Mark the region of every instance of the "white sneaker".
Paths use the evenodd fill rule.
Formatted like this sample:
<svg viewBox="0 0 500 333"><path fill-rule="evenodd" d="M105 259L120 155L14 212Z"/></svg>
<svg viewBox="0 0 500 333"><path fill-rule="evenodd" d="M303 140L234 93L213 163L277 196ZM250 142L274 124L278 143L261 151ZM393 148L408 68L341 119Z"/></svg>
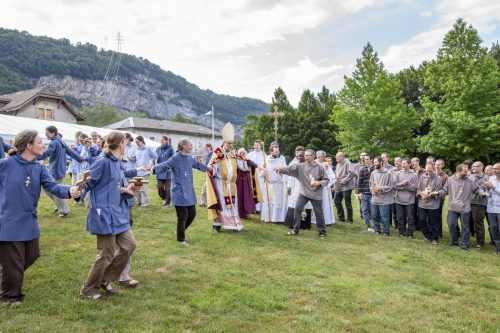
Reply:
<svg viewBox="0 0 500 333"><path fill-rule="evenodd" d="M182 241L181 243L180 241L180 244L187 247L188 246L189 246L191 245L186 242L187 241Z"/></svg>
<svg viewBox="0 0 500 333"><path fill-rule="evenodd" d="M374 230L375 229L373 229L369 227L370 228L367 228L368 233L369 232L372 232L373 234Z"/></svg>

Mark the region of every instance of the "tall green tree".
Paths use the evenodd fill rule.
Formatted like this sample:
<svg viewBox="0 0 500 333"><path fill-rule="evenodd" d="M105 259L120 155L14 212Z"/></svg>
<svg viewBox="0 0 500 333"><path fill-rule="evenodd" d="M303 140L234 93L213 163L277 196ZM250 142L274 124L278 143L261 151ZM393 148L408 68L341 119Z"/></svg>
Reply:
<svg viewBox="0 0 500 333"><path fill-rule="evenodd" d="M426 88L424 84L425 74L427 63L426 61L417 67L411 66L402 70L394 75L396 79L400 82L401 92L401 96L405 101L405 105L408 107L412 106L422 120L420 126L414 129L412 135L416 140L416 144L420 138L428 133L430 129L430 120L424 118L424 111L421 102L426 92ZM422 159L425 158L425 154L419 153L417 145L412 146L414 147L409 147L408 152L411 156L418 156Z"/></svg>
<svg viewBox="0 0 500 333"><path fill-rule="evenodd" d="M82 124L91 126L102 127L119 121L124 119L125 115L121 113L115 108L112 106L104 104L95 104L92 108L84 107L82 113L86 119Z"/></svg>
<svg viewBox="0 0 500 333"><path fill-rule="evenodd" d="M356 68L351 77L344 77L345 83L343 88L337 95L337 104L333 109L331 120L339 129L337 137L343 151L350 156L359 156L360 152L366 151L375 154L379 154L386 151L396 154L406 154L413 149L414 143L412 133L421 123L413 105L405 105L398 79L390 76L384 67L370 43L368 43L363 49L361 58L356 61Z"/></svg>
<svg viewBox="0 0 500 333"><path fill-rule="evenodd" d="M459 18L445 37L437 55L437 59L428 65L425 77L425 84L429 89L430 96L425 96L422 103L426 115L431 122L430 133L422 138L420 150L441 156L452 161L462 161L466 159L488 158L500 152L500 118L499 107L500 103L499 86L500 77L498 67L495 61L488 53L486 48L481 47L481 40L476 29Z"/></svg>
<svg viewBox="0 0 500 333"><path fill-rule="evenodd" d="M275 89L271 104L268 113L257 116L258 115L249 115L246 119L246 123L243 127L244 133L243 143L245 147L252 148L254 140L260 140L264 142L264 148L267 150L271 142L275 140L274 123L274 118L272 114L276 106L281 115L278 119L278 140L281 144L283 140L282 136L287 130L282 129L290 123L287 121L290 117L289 115L294 111L284 91L281 87Z"/></svg>
<svg viewBox="0 0 500 333"><path fill-rule="evenodd" d="M333 124L328 121L331 113L331 108L334 103L334 96L324 87L318 97L308 89L303 92L297 109L292 139L290 143L293 151L296 145L301 145L309 149L325 151L329 155L333 155L336 153L338 146L336 141L334 132L335 128Z"/></svg>

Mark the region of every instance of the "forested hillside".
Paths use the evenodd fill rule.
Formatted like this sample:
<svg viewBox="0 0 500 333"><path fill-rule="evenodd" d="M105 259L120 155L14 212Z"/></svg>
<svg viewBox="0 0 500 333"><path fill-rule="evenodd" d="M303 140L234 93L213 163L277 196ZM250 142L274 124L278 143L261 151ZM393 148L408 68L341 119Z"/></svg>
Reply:
<svg viewBox="0 0 500 333"><path fill-rule="evenodd" d="M45 37L34 36L26 32L22 32L0 28L0 43L2 52L0 52L0 94L8 93L33 87L40 78L48 76L61 78L69 76L74 79L81 80L103 81L107 72L113 74L114 68L108 69L112 56L116 62L119 56L115 51L98 50L96 46L91 44L73 44L67 39L56 39ZM131 55L121 54L117 79L121 82L132 82L132 87L137 80L144 82L154 82L156 93L151 88L151 93L158 101L189 108L195 115L205 113L213 105L217 111L215 116L222 121L232 121L242 125L246 116L250 114L259 114L268 111L268 105L260 100L249 98L240 98L217 94L210 90L204 90L169 71L164 70L145 59ZM118 109L128 111L139 111L151 113L144 105L140 105L134 110L129 110L125 107L115 105ZM70 100L78 104L79 100L77 92L68 96ZM91 95L83 104L93 103ZM161 117L162 113L157 111L152 116Z"/></svg>

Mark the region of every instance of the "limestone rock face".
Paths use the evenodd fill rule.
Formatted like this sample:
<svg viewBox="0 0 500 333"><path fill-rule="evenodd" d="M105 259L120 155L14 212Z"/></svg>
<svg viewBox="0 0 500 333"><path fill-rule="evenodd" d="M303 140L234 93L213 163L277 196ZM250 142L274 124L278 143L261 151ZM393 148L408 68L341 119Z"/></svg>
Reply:
<svg viewBox="0 0 500 333"><path fill-rule="evenodd" d="M133 112L144 112L155 118L165 119L169 119L177 114L181 114L184 117L192 119L207 127L211 127L211 117L200 115L194 112L192 103L188 100L182 99L171 89L161 89L160 83L143 75L138 75L134 80L123 80L119 78L115 81L89 80L78 79L70 76L59 77L52 75L40 77L36 83L39 86L47 86L63 96L78 100L85 106L91 106L96 103L102 103L112 105L124 114L129 114ZM224 125L223 121L217 120L217 112L215 112L216 117L215 122L215 127L220 128ZM210 111L208 105L206 112Z"/></svg>

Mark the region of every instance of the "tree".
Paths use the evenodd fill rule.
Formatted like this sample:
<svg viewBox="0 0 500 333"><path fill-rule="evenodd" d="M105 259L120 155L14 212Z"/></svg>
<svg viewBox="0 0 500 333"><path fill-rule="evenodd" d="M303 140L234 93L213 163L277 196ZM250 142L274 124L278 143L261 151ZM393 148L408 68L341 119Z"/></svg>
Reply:
<svg viewBox="0 0 500 333"><path fill-rule="evenodd" d="M395 78L399 81L402 93L401 96L405 101L405 105L408 107L412 106L418 114L422 121L421 125L413 130L412 136L418 141L420 138L428 133L430 129L430 121L425 119L421 102L426 92L426 88L424 84L425 73L427 62L425 62L417 67L411 66L395 74ZM411 156L418 156L422 159L426 157L422 154L418 154L418 147L415 145L408 151Z"/></svg>
<svg viewBox="0 0 500 333"><path fill-rule="evenodd" d="M278 134L281 142L283 142L282 136L284 123L286 122L285 117L288 113L293 111L293 108L289 102L285 93L281 87L275 89L273 100L269 108L269 113L263 114L259 116L255 115L247 115L246 122L243 127L244 133L243 144L248 148L252 147L255 140L260 140L264 142L266 149L271 142L275 140L274 133L274 118L271 113L274 112L274 107L276 106L279 112L285 113L279 120L279 130Z"/></svg>
<svg viewBox="0 0 500 333"><path fill-rule="evenodd" d="M373 154L379 154L385 151L403 155L411 150L415 144L412 135L413 130L421 124L413 105L405 105L405 101L401 96L400 82L395 78L390 76L384 67L369 42L363 49L361 58L357 60L356 68L351 78L345 77L345 84L343 88L337 95L337 104L333 109L331 120L339 128L337 139L346 154L357 157L362 152L369 152Z"/></svg>
<svg viewBox="0 0 500 333"><path fill-rule="evenodd" d="M322 150L331 155L336 153L337 149L337 142L335 141L334 126L328 121L331 113L331 107L334 102L334 97L324 86L322 92L318 94L318 97L308 89L303 92L297 109L294 115L293 126L290 130L288 142L291 150L290 155L292 156L296 145L301 145L308 149L318 150Z"/></svg>
<svg viewBox="0 0 500 333"><path fill-rule="evenodd" d="M178 122L183 123L194 124L199 125L200 123L192 119L182 116L182 114L178 113L175 116L170 119L170 121Z"/></svg>
<svg viewBox="0 0 500 333"><path fill-rule="evenodd" d="M459 18L451 30L445 35L442 46L437 53L437 59L428 65L425 77L425 85L429 87L429 96L425 96L422 103L426 115L431 122L430 133L422 138L420 150L441 156L457 162L467 159L473 159L488 158L500 152L500 146L499 82L500 78L498 66L495 61L481 45L481 40L476 29Z"/></svg>
<svg viewBox="0 0 500 333"><path fill-rule="evenodd" d="M489 51L490 56L492 56L495 60L499 69L500 69L500 45L498 41L496 43L492 44L492 45Z"/></svg>
<svg viewBox="0 0 500 333"><path fill-rule="evenodd" d="M123 120L125 116L112 106L104 104L95 104L92 108L84 107L82 112L86 120L82 123L85 125L101 127Z"/></svg>

